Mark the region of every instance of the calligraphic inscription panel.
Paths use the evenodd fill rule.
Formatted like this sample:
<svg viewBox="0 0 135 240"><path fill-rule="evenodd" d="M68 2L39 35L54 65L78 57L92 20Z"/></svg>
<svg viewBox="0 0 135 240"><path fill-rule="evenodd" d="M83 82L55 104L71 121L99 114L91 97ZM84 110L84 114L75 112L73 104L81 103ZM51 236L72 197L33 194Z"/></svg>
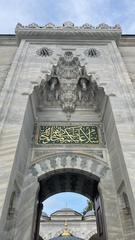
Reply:
<svg viewBox="0 0 135 240"><path fill-rule="evenodd" d="M39 144L99 144L98 127L96 126L40 126L39 132L38 143Z"/></svg>

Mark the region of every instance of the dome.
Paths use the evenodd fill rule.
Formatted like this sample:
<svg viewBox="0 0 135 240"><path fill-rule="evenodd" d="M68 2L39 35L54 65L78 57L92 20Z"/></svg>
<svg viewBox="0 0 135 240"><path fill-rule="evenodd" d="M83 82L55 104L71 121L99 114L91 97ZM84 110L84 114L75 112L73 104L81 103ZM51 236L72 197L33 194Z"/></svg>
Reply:
<svg viewBox="0 0 135 240"><path fill-rule="evenodd" d="M73 209L69 208L63 208L58 211L75 211Z"/></svg>
<svg viewBox="0 0 135 240"><path fill-rule="evenodd" d="M71 236L58 236L60 237L55 237L49 240L84 240L82 239L77 237Z"/></svg>
<svg viewBox="0 0 135 240"><path fill-rule="evenodd" d="M56 211L50 215L51 220L56 221L56 220L59 221L63 221L67 220L70 221L74 220L81 221L82 219L82 214L79 213L79 212L72 210L74 209L67 208L63 208L61 209Z"/></svg>
<svg viewBox="0 0 135 240"><path fill-rule="evenodd" d="M95 213L93 209L87 212L86 213L84 216L95 216Z"/></svg>
<svg viewBox="0 0 135 240"><path fill-rule="evenodd" d="M43 212L42 213L43 218L44 217L48 217L47 213Z"/></svg>
<svg viewBox="0 0 135 240"><path fill-rule="evenodd" d="M70 215L68 214L72 215L75 215L82 216L80 213L70 208L63 208L59 210L58 210L51 214L51 216L58 215L64 215L62 214Z"/></svg>
<svg viewBox="0 0 135 240"><path fill-rule="evenodd" d="M48 221L50 219L48 215L44 212L42 212L41 219L41 221Z"/></svg>

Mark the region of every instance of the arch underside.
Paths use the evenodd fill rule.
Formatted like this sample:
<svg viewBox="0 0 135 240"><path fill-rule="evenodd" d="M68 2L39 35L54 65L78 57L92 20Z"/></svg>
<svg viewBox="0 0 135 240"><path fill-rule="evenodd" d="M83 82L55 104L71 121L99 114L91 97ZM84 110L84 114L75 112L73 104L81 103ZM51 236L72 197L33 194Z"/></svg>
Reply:
<svg viewBox="0 0 135 240"><path fill-rule="evenodd" d="M78 170L66 169L62 172L63 171L57 171L50 176L45 178L44 179L40 181L40 196L42 200L44 200L49 197L57 193L66 192L72 192L79 193L93 200L95 196L96 196L98 192L97 191L98 181L93 178L91 174L90 174L87 176L84 171Z"/></svg>
<svg viewBox="0 0 135 240"><path fill-rule="evenodd" d="M37 176L40 183L40 189L41 199L45 200L45 199L54 194L61 192L74 192L79 193L89 198L94 199L97 193L97 187L101 177L103 177L109 169L108 165L102 158L98 156L94 156L86 154L79 154L78 152L72 153L74 152L66 152L64 153L60 153L54 154L47 156L43 155L36 159L36 163L33 164L31 168L32 174L35 176Z"/></svg>

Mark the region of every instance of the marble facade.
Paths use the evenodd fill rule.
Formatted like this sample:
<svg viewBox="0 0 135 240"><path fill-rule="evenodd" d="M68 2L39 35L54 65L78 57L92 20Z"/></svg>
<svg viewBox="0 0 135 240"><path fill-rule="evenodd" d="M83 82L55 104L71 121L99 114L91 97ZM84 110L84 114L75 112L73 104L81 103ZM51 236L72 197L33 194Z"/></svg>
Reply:
<svg viewBox="0 0 135 240"><path fill-rule="evenodd" d="M111 27L105 24L101 24L96 27L86 24L77 28L73 23L68 22L59 27L51 23L41 27L34 23L27 26L17 25L15 35L0 35L0 89L1 93L0 98L0 159L1 163L0 174L0 239L7 240L38 240L39 222L42 201L56 193L69 190L91 197L97 206L97 225L99 225L98 212L99 206L103 229L99 228L99 239L117 240L133 240L135 235L135 117L135 70L134 66L135 52L135 36L122 35L120 26ZM99 139L98 143L56 144L38 144L39 132L41 126L79 126L97 126Z"/></svg>

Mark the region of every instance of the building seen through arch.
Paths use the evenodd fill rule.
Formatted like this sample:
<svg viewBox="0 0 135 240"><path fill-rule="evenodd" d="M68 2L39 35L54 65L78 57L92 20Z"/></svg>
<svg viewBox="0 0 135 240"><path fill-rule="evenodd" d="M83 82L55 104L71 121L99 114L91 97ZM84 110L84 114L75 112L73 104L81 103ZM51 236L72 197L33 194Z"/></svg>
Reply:
<svg viewBox="0 0 135 240"><path fill-rule="evenodd" d="M51 214L50 217L43 213L42 214L40 221L40 229L39 234L42 238L47 240L48 239L61 236L63 234L65 221L68 226L69 236L73 236L78 238L87 239L92 239L90 238L94 236L92 235L97 235L96 220L94 212L94 210L92 210L83 215L81 213L77 212L72 209L68 208L63 208Z"/></svg>
<svg viewBox="0 0 135 240"><path fill-rule="evenodd" d="M44 26L40 26L34 23L27 26L17 23L15 35L0 35L0 74L1 78L0 83L1 98L0 105L0 159L1 163L0 178L0 240L41 240L44 236L40 236L40 225L43 203L48 198L56 193L67 192L79 193L91 199L94 207L96 227L97 231L88 239L109 240L131 240L135 239L135 161L135 113L134 115L135 97L134 89L135 83L135 36L123 35L119 24L111 27L106 24L101 24L97 27L87 24L77 28L72 22L66 22L61 27L50 23ZM66 224L57 236L50 236L50 239L79 239L84 237L76 235Z"/></svg>

